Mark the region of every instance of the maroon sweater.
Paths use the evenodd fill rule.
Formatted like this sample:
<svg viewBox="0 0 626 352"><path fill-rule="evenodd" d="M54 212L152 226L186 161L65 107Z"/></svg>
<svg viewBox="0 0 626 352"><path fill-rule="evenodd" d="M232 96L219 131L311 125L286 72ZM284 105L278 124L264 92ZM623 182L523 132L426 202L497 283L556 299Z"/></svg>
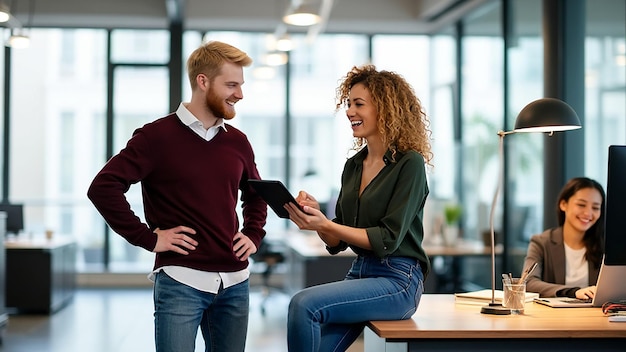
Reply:
<svg viewBox="0 0 626 352"><path fill-rule="evenodd" d="M236 211L237 199L240 189L243 209L243 225L241 231L253 241L258 248L265 233L264 228L267 212L267 205L247 183L247 179L259 179L252 148L247 138L241 131L230 125L226 125L227 131L221 129L213 139L206 141L181 122L175 113L136 129L124 149L109 160L91 183L87 195L110 227L130 243L152 251L156 244L157 237L152 231L157 228L167 229L182 225L195 229L197 233L191 236L200 243L188 256L169 251L156 254L154 268L166 265L176 265L212 272L230 272L245 269L248 263L237 259L232 249L234 234L240 230L240 226ZM142 223L131 209L125 195L131 185L141 181L145 215L148 225Z"/></svg>

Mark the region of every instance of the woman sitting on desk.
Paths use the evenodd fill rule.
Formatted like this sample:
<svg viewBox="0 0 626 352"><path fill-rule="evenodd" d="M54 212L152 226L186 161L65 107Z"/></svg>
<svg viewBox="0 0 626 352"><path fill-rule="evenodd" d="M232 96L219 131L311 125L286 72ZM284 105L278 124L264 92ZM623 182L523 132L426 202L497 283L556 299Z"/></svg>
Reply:
<svg viewBox="0 0 626 352"><path fill-rule="evenodd" d="M524 264L525 269L531 268L534 263L538 264L529 277L527 283L527 292L538 292L541 297L568 297L582 299L594 298L596 289L595 284L597 280L602 259L603 252L605 193L601 185L594 180L584 177L572 178L561 190L557 203L557 214L559 227L549 229L540 234L535 235L531 238Z"/></svg>
<svg viewBox="0 0 626 352"><path fill-rule="evenodd" d="M400 75L386 71L377 71L373 65L352 68L337 90L338 108L344 105L356 142L357 153L346 161L341 180L341 188L336 205L335 218L331 221L320 211L319 203L307 192L301 191L296 200L303 206L304 213L291 203L286 204L291 220L301 229L316 231L332 255L349 248L358 254L344 280L310 287L298 292L291 300L288 313L288 350L294 352L345 351L361 333L367 321L408 319L415 313L423 291L423 282L429 268L429 260L421 245L423 238L423 210L428 191L425 166L431 160L428 120L412 88Z"/></svg>

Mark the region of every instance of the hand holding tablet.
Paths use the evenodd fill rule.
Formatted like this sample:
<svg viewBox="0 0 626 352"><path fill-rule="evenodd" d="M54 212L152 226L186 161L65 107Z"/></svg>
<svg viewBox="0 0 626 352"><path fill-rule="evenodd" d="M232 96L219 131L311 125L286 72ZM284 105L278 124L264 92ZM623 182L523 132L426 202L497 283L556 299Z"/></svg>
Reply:
<svg viewBox="0 0 626 352"><path fill-rule="evenodd" d="M290 203L290 202L297 205L302 210L293 196L285 186L283 183L277 180L265 180L249 179L248 182L265 201L278 216L282 218L289 219L289 214L283 204Z"/></svg>

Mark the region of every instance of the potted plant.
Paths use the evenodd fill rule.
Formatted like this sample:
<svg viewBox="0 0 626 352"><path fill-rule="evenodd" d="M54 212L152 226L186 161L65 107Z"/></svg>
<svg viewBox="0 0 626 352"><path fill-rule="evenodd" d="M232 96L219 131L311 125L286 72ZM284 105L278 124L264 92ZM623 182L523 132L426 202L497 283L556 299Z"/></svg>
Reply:
<svg viewBox="0 0 626 352"><path fill-rule="evenodd" d="M445 244L451 246L455 244L457 239L458 239L459 223L462 213L462 208L460 204L456 203L451 203L444 206L444 214L446 225L444 229L444 240Z"/></svg>

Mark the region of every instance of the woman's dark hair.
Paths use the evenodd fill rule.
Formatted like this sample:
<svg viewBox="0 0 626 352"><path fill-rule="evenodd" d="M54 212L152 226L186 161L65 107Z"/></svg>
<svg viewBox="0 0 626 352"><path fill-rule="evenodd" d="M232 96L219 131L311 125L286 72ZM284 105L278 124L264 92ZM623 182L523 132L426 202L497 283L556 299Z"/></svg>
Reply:
<svg viewBox="0 0 626 352"><path fill-rule="evenodd" d="M604 228L605 206L605 192L602 186L596 181L586 177L579 177L570 179L562 189L558 197L556 207L558 222L559 226L563 226L565 219L565 212L560 209L560 205L561 201L568 201L577 192L582 189L592 188L597 190L601 195L602 199L600 211L600 216L592 227L585 232L583 239L586 249L585 257L589 262L593 263L594 267L599 268L601 263L604 250Z"/></svg>

